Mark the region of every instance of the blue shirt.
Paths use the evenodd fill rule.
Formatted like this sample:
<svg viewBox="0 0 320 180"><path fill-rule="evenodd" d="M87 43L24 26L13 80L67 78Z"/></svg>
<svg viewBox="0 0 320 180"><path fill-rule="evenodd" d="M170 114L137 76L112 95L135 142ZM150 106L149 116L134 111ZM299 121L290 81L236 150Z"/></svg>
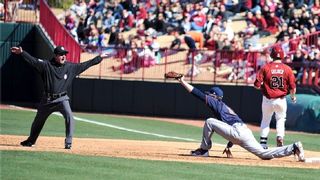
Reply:
<svg viewBox="0 0 320 180"><path fill-rule="evenodd" d="M232 125L235 123L243 123L243 122L237 114L228 106L223 102L211 96L207 95L198 89L196 88L194 88L191 93L196 97L205 102L207 106L211 109L215 118L220 120L230 125Z"/></svg>

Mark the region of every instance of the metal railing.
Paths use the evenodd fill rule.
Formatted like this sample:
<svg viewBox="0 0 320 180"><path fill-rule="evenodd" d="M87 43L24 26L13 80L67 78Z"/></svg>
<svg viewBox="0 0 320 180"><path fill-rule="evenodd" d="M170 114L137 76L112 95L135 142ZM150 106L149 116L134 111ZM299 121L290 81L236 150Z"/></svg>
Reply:
<svg viewBox="0 0 320 180"><path fill-rule="evenodd" d="M74 39L61 23L59 21L50 9L46 2L43 1L45 0L40 0L40 22L45 29L48 34L56 45L61 45L65 47L69 52L67 55L67 59L71 61L72 62L78 63L80 60L80 55L82 50L80 46Z"/></svg>

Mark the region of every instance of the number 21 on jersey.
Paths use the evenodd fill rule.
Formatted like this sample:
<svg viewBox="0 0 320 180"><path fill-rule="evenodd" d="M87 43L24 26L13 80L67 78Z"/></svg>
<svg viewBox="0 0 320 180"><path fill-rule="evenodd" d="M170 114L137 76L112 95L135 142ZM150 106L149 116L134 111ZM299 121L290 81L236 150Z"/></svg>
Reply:
<svg viewBox="0 0 320 180"><path fill-rule="evenodd" d="M271 79L270 83L270 87L275 88L284 88L283 79L283 77L281 76L272 76Z"/></svg>

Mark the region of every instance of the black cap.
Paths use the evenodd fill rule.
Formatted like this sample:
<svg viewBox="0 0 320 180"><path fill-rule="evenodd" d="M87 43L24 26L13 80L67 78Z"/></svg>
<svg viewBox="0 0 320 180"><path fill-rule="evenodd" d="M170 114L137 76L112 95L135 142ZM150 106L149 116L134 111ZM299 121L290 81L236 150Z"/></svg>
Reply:
<svg viewBox="0 0 320 180"><path fill-rule="evenodd" d="M68 54L68 51L63 48L65 47L61 46L57 46L54 50L54 54L60 55L64 55Z"/></svg>

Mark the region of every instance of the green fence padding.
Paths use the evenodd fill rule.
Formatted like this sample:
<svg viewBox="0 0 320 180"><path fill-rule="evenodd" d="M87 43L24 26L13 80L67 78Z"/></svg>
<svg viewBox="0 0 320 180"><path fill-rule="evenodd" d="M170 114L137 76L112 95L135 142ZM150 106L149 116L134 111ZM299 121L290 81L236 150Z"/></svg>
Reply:
<svg viewBox="0 0 320 180"><path fill-rule="evenodd" d="M32 31L34 26L33 24L15 23L0 23L0 68L7 61L11 53L10 52L10 47L19 45L23 40L26 40L26 36Z"/></svg>
<svg viewBox="0 0 320 180"><path fill-rule="evenodd" d="M302 94L297 94L297 103L293 104L290 99L290 96L287 96L288 105L287 116L286 127L294 130L305 131L309 132L320 133L320 96L316 95Z"/></svg>

